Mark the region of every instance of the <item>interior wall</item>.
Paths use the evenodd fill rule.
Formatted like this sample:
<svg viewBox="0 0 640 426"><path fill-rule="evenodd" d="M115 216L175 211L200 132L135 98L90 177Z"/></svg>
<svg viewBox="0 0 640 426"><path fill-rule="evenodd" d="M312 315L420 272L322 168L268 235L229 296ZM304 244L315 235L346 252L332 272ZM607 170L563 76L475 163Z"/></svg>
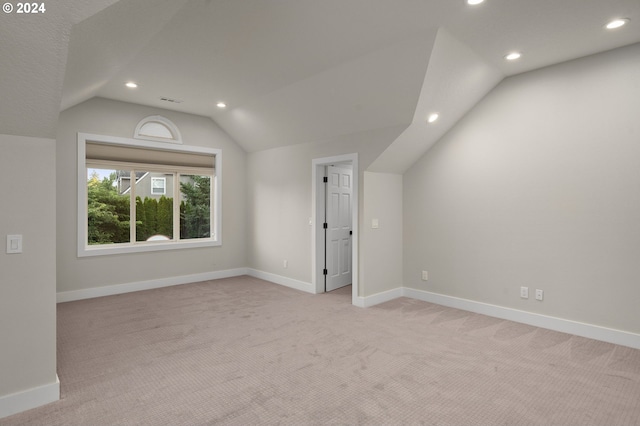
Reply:
<svg viewBox="0 0 640 426"><path fill-rule="evenodd" d="M247 224L248 240L248 264L250 268L310 283L312 282L312 263L311 254L312 228L309 223L312 213L312 159L355 153L358 153L359 175L359 193L362 194L362 179L364 169L404 130L403 125L345 136L333 142L300 144L260 151L248 154L247 202L248 220ZM362 212L362 196L360 196L358 212ZM284 268L284 259L288 260L288 267Z"/></svg>
<svg viewBox="0 0 640 426"><path fill-rule="evenodd" d="M55 183L55 140L47 139L0 135L0 199L2 203L0 222L0 235L2 243L0 256L0 397L56 382L56 305L55 276L56 272ZM21 234L23 238L23 252L19 254L7 254L5 248L6 235Z"/></svg>
<svg viewBox="0 0 640 426"><path fill-rule="evenodd" d="M187 275L237 268L246 266L246 236L245 232L246 210L246 153L223 131L209 118L99 98L94 98L61 113L58 126L57 163L58 292L84 289ZM77 222L77 185L76 181L77 155L77 132L132 138L137 124L141 119L152 115L161 115L172 121L180 130L184 144L222 149L222 246L77 258L76 246Z"/></svg>
<svg viewBox="0 0 640 426"><path fill-rule="evenodd" d="M362 259L360 272L362 291L364 297L395 289L403 286L403 242L402 237L403 225L402 197L403 191L403 175L388 173L377 173L364 171L364 208L360 250ZM373 219L377 220L378 228L373 228Z"/></svg>
<svg viewBox="0 0 640 426"><path fill-rule="evenodd" d="M637 116L640 109L640 43L631 46L546 68L506 79L404 175L404 283L408 287L631 332L639 333L640 275L640 123ZM534 289L544 289L544 301L534 300ZM520 286L529 286L529 299L520 298ZM429 270L429 280L425 282L420 279L420 270Z"/></svg>

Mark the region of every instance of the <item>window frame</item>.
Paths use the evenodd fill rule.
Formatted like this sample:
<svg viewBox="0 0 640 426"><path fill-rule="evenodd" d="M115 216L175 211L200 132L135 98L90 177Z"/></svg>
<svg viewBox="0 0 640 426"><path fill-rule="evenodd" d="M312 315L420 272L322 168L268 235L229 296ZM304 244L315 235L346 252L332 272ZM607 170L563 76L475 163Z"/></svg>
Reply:
<svg viewBox="0 0 640 426"><path fill-rule="evenodd" d="M142 140L85 133L78 133L77 150L77 215L77 256L82 257L117 254L149 252L167 250L218 246L222 246L221 230L222 218L221 214L222 184L222 150L214 148L169 144L165 142L146 141ZM87 163L96 164L95 160L86 160L86 143L124 146L135 148L208 155L213 157L213 172L211 183L211 237L207 238L190 239L180 240L179 235L168 241L131 241L127 243L118 243L102 245L88 245L88 224ZM190 171L188 167L167 166L160 167L173 169L180 173ZM108 164L107 160L100 163ZM143 167L153 167L151 164Z"/></svg>
<svg viewBox="0 0 640 426"><path fill-rule="evenodd" d="M151 188L150 193L153 195L166 195L166 177L151 177ZM162 187L162 192L158 193L154 192L155 187L153 183L157 181L159 181L163 182Z"/></svg>

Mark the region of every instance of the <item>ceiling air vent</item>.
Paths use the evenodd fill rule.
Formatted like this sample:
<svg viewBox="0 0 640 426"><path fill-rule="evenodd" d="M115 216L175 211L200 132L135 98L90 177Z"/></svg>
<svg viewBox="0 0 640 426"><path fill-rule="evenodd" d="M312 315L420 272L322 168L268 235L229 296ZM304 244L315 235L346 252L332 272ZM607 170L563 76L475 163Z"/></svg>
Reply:
<svg viewBox="0 0 640 426"><path fill-rule="evenodd" d="M163 101L167 102L174 103L178 104L184 102L181 100L164 97L161 97L160 100Z"/></svg>

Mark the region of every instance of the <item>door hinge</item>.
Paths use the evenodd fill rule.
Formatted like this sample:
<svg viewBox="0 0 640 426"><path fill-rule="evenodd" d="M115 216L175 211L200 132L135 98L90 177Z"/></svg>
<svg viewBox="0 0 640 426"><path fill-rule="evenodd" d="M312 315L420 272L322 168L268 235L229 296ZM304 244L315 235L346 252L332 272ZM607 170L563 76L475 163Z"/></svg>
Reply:
<svg viewBox="0 0 640 426"><path fill-rule="evenodd" d="M323 177L323 181L324 183L328 183L328 177L324 176L326 177Z"/></svg>
<svg viewBox="0 0 640 426"><path fill-rule="evenodd" d="M328 274L328 270L327 269L323 269L323 275L327 275Z"/></svg>
<svg viewBox="0 0 640 426"><path fill-rule="evenodd" d="M349 231L349 235L352 235L354 233L351 231Z"/></svg>
<svg viewBox="0 0 640 426"><path fill-rule="evenodd" d="M328 224L327 223L323 223L323 227L324 229L328 229Z"/></svg>

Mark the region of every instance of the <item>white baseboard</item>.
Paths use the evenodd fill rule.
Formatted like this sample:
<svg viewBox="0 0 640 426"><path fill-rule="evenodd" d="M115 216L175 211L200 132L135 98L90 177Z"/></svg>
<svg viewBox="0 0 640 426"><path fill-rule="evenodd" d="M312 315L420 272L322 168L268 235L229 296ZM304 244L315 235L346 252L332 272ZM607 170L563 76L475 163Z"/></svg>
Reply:
<svg viewBox="0 0 640 426"><path fill-rule="evenodd" d="M249 268L247 268L246 273L247 275L291 288L309 293L315 293L312 283L302 281L286 277L275 274Z"/></svg>
<svg viewBox="0 0 640 426"><path fill-rule="evenodd" d="M0 396L0 419L34 408L60 400L60 381L56 374L56 382L47 384L4 396Z"/></svg>
<svg viewBox="0 0 640 426"><path fill-rule="evenodd" d="M565 319L543 315L430 292L404 287L400 287L366 297L355 297L354 305L362 308L369 307L404 296L441 305L557 331L634 348L640 349L640 334L633 333ZM58 303L164 287L244 275L248 275L308 293L315 293L312 283L310 283L250 268L238 268L234 269L218 271L123 284L57 293L57 299ZM0 415L2 412L2 400L0 400Z"/></svg>
<svg viewBox="0 0 640 426"><path fill-rule="evenodd" d="M632 333L585 323L513 309L445 295L404 287L401 292L403 296L441 305L525 324L615 344L640 349L640 334Z"/></svg>
<svg viewBox="0 0 640 426"><path fill-rule="evenodd" d="M144 281L121 284L112 285L72 291L61 292L57 293L57 302L59 303L92 298L119 294L164 287L198 282L244 275L248 274L246 268L232 269L195 274Z"/></svg>
<svg viewBox="0 0 640 426"><path fill-rule="evenodd" d="M354 300L354 305L365 308L380 304L403 296L403 287L399 287L394 289L379 293L370 296L362 297L357 297L355 301Z"/></svg>

